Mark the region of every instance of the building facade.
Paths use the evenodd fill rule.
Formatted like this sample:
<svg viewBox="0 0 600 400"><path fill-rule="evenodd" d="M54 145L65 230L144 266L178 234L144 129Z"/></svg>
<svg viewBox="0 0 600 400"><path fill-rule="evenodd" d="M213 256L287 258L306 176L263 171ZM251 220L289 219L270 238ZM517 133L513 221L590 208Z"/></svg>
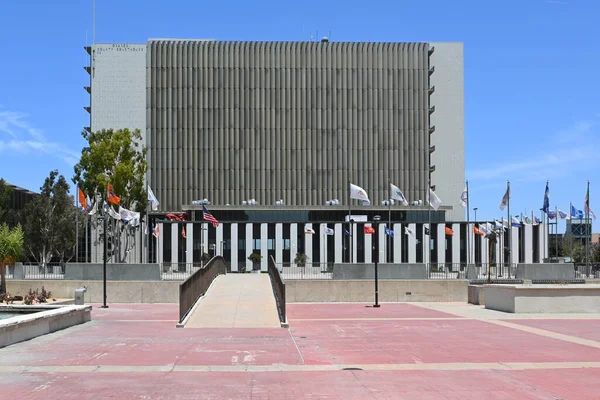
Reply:
<svg viewBox="0 0 600 400"><path fill-rule="evenodd" d="M213 204L239 206L244 200L255 199L260 205L273 205L282 198L287 205L311 207L324 204L330 198L348 204L348 181L364 187L374 205L389 198L389 180L402 189L409 201L424 200L429 180L448 209L449 220L462 220L465 216L458 202L464 185L464 118L463 43L340 43L323 40L319 42L226 42L210 40L151 40L146 44L97 44L87 49L91 55L91 85L85 88L91 93L91 130L126 128L142 130L148 148L149 182L165 211L179 210L196 199L209 198Z"/></svg>
<svg viewBox="0 0 600 400"><path fill-rule="evenodd" d="M130 261L196 262L202 251L225 255L233 263L245 262L249 252L272 253L278 263L293 262L295 252L302 250L315 262L366 262L372 255L371 235L364 235L362 229L375 213L390 217L395 236L387 251L389 260L428 262L467 262L467 252L473 252L473 258L486 259L465 221L460 199L464 184L464 68L462 43L357 43L321 41L315 42L231 42L211 40L153 40L143 44L96 44L86 49L90 55L90 86L85 86L91 97L89 130L130 128L141 129L148 152L148 182L161 203L160 211L149 216L149 225L162 227L159 239L140 239ZM523 238L516 241L524 260L538 260L544 239L536 240L524 229ZM210 199L210 209L222 223L218 229L200 230L202 217L192 203L199 199ZM389 182L401 188L410 203L421 200L421 205L382 207L381 202L390 199ZM364 188L373 204L369 207L349 198L349 181ZM423 207L429 183L444 204L437 212ZM176 226L165 218L166 213L186 211L189 220ZM422 232L431 220L432 236L429 252ZM449 241L438 226L453 226L458 233ZM335 231L324 243L320 230L325 224ZM330 199L339 199L340 206L324 207ZM92 261L97 261L99 246L92 246ZM304 227L314 226L315 235L304 235ZM356 223L352 229L347 222L349 213ZM352 240L343 232L356 229ZM405 234L405 227L414 232L414 236ZM251 198L258 206L247 206ZM90 240L97 242L96 232Z"/></svg>

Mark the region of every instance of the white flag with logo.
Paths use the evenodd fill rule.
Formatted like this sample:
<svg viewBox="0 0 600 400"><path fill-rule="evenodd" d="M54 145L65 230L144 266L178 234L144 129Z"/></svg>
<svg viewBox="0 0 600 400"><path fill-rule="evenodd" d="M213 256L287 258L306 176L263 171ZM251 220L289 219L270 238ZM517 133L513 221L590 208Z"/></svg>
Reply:
<svg viewBox="0 0 600 400"><path fill-rule="evenodd" d="M414 232L407 226L405 226L405 234L409 235L414 238Z"/></svg>
<svg viewBox="0 0 600 400"><path fill-rule="evenodd" d="M500 210L504 210L508 203L510 199L510 187L507 187L506 191L499 206Z"/></svg>
<svg viewBox="0 0 600 400"><path fill-rule="evenodd" d="M466 185L461 195L460 202L462 207L466 208L468 203L468 190Z"/></svg>
<svg viewBox="0 0 600 400"><path fill-rule="evenodd" d="M427 194L426 199L431 206L437 211L440 206L442 205L442 201L440 199L430 187L429 190Z"/></svg>
<svg viewBox="0 0 600 400"><path fill-rule="evenodd" d="M360 187L356 185L352 184L350 184L350 198L352 199L356 199L364 201L370 202L368 196L364 190Z"/></svg>
<svg viewBox="0 0 600 400"><path fill-rule="evenodd" d="M391 197L392 199L400 201L404 206L408 206L408 204L409 204L407 200L400 189L396 186L390 183L391 187Z"/></svg>
<svg viewBox="0 0 600 400"><path fill-rule="evenodd" d="M322 233L326 235L334 235L334 230L325 226L322 229Z"/></svg>

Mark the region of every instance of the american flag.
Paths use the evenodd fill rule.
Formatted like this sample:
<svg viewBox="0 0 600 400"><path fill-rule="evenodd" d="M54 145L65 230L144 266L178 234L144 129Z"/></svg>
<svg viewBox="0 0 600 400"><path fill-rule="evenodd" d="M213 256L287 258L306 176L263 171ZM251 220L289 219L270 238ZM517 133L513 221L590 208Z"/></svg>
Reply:
<svg viewBox="0 0 600 400"><path fill-rule="evenodd" d="M205 206L203 206L203 219L210 222L215 228L219 226L219 223L211 213L207 210Z"/></svg>

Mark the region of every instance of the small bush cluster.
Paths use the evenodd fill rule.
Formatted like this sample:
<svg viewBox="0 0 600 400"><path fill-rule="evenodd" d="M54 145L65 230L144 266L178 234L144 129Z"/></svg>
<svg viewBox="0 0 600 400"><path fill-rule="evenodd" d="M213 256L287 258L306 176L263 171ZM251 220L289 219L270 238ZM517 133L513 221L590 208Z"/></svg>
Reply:
<svg viewBox="0 0 600 400"><path fill-rule="evenodd" d="M30 289L28 293L23 300L25 305L30 305L36 303L46 303L48 299L52 296L51 292L45 290L43 285L41 291L37 289Z"/></svg>
<svg viewBox="0 0 600 400"><path fill-rule="evenodd" d="M13 296L9 293L4 293L0 294L0 303L12 304L16 301L22 301L24 297L19 295Z"/></svg>

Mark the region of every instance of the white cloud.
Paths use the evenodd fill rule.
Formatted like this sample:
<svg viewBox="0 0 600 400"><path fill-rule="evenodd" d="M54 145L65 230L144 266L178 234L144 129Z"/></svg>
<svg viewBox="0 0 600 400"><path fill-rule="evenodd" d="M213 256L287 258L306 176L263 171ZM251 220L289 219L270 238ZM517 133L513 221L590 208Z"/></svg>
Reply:
<svg viewBox="0 0 600 400"><path fill-rule="evenodd" d="M568 177L574 177L579 171L588 171L600 162L596 149L600 147L600 138L595 131L597 123L590 121L579 121L569 128L549 136L549 140L542 142L538 145L529 147L525 146L513 147L510 152L505 151L499 156L506 161L495 161L493 166L470 170L467 175L471 180L480 181L488 181L508 179L517 182L525 182Z"/></svg>
<svg viewBox="0 0 600 400"><path fill-rule="evenodd" d="M30 124L27 120L27 115L22 113L5 110L0 107L0 153L9 151L30 154L45 154L62 159L66 163L70 166L74 165L79 161L80 154L57 142L47 140L41 131Z"/></svg>

